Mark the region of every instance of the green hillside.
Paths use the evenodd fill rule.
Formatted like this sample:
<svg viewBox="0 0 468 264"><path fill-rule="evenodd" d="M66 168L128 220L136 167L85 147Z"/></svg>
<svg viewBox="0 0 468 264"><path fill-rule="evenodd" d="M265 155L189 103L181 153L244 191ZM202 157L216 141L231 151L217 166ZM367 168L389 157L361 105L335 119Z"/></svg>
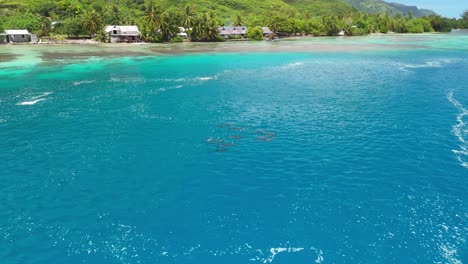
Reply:
<svg viewBox="0 0 468 264"><path fill-rule="evenodd" d="M420 17L428 16L432 15L436 15L436 13L434 11L425 9L419 9L418 7L414 6L407 6L402 4L394 3L388 3L388 5L389 5L401 12L405 14L411 12L413 16Z"/></svg>
<svg viewBox="0 0 468 264"><path fill-rule="evenodd" d="M107 25L137 25L141 32L141 39L147 42L178 42L183 40L177 35L180 26L190 29L188 33L191 41L223 41L217 29L223 25L244 25L260 33L262 39L261 26L267 26L276 34L283 36L298 35L335 36L343 31L345 35L355 36L378 32L417 33L437 31L449 31L454 27L465 27L460 21L447 19L437 16L432 16L424 19L416 18L421 10L414 7L390 4L377 0L0 0L0 31L7 29L26 29L41 36L48 36L58 39L69 38L92 37L99 41L106 41L107 35L102 29ZM405 14L409 11L415 16L391 16L397 14ZM376 13L371 15L358 11L358 9L369 13Z"/></svg>
<svg viewBox="0 0 468 264"><path fill-rule="evenodd" d="M408 14L410 11L414 17L422 17L431 15L435 15L436 13L430 10L420 9L415 6L408 6L401 4L387 2L380 0L343 0L348 3L360 11L373 14L379 13L383 13L387 12L392 15L399 15L397 14L403 15Z"/></svg>
<svg viewBox="0 0 468 264"><path fill-rule="evenodd" d="M159 0L154 2L165 9L174 8L182 8L186 6L192 6L196 10L200 12L212 11L222 17L231 17L236 14L251 15L280 12L292 12L309 13L313 15L346 14L346 13L355 12L354 8L348 4L340 0ZM116 5L120 9L137 14L144 10L145 0L62 0L58 1L52 0L0 0L0 8L12 8L23 7L41 10L46 8L53 9L58 7L66 9L72 7L78 10L90 7L96 7L98 8L110 5Z"/></svg>
<svg viewBox="0 0 468 264"><path fill-rule="evenodd" d="M343 0L348 3L357 9L363 12L370 13L383 13L387 12L391 14L395 14L400 13L398 10L382 1L378 0Z"/></svg>

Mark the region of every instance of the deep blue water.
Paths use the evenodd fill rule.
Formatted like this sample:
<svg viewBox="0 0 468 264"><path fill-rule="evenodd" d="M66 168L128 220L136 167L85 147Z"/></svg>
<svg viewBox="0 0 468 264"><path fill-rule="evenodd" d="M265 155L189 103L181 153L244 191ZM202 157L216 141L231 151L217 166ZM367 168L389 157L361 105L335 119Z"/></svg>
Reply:
<svg viewBox="0 0 468 264"><path fill-rule="evenodd" d="M468 124L468 50L427 48L352 52L212 54L101 59L37 66L30 68L4 68L0 75L0 263L361 263L464 263L468 261Z"/></svg>

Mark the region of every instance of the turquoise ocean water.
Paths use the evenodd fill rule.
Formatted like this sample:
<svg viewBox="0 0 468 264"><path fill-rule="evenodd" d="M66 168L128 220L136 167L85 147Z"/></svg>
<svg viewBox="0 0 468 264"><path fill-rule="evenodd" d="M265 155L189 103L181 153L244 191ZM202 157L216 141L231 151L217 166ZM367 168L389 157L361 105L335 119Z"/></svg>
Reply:
<svg viewBox="0 0 468 264"><path fill-rule="evenodd" d="M0 263L24 263L390 263L467 263L468 256L468 35L459 32L448 35L424 35L405 39L380 37L299 41L303 46L339 42L350 47L349 51L206 53L133 57L92 58L51 63L21 60L0 63ZM353 45L363 42L386 48L353 51ZM405 45L417 42L414 48L395 47L395 42Z"/></svg>

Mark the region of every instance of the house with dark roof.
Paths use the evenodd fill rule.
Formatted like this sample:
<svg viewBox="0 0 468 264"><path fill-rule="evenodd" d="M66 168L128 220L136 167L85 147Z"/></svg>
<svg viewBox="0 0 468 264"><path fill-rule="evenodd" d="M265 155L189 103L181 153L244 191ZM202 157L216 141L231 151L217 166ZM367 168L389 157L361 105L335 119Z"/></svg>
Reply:
<svg viewBox="0 0 468 264"><path fill-rule="evenodd" d="M218 28L218 32L220 36L226 39L233 38L242 38L246 37L247 29L247 27L243 26L224 26Z"/></svg>
<svg viewBox="0 0 468 264"><path fill-rule="evenodd" d="M248 28L244 26L224 26L219 28L218 27L218 31L219 35L225 39L234 38L244 38L247 36L247 32ZM265 37L275 34L268 28L270 27L261 27L264 38Z"/></svg>

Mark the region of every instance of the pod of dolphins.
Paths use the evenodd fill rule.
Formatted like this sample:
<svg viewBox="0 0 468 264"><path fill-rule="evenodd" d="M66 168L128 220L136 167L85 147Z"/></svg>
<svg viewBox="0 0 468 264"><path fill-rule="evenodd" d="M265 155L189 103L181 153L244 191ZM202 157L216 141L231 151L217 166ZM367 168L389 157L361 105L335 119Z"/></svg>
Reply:
<svg viewBox="0 0 468 264"><path fill-rule="evenodd" d="M251 131L246 127L241 126L237 126L231 123L224 123L216 126L217 128L234 132L244 132L245 135L233 134L230 135L225 138L215 137L211 137L204 140L207 144L215 146L215 152L223 152L227 151L231 147L236 146L238 141L250 136L254 137L258 141L271 141L275 138L276 134L273 132L265 130L255 130Z"/></svg>

